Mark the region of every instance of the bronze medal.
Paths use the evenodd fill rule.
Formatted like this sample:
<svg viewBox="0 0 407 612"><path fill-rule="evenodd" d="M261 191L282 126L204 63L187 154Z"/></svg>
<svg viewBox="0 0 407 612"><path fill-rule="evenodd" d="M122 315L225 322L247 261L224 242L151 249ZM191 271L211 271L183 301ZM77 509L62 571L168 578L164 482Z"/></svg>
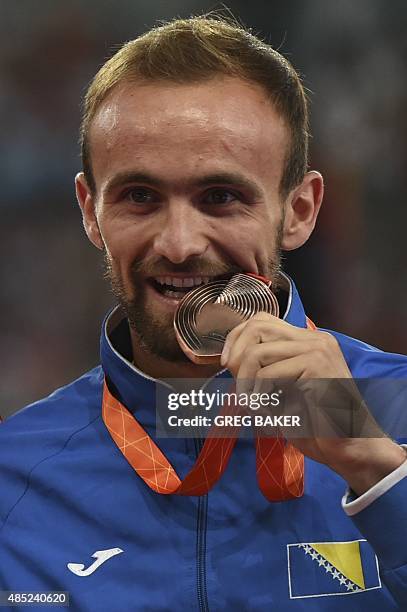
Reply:
<svg viewBox="0 0 407 612"><path fill-rule="evenodd" d="M188 292L180 302L174 316L174 326L177 339L183 351L196 364L214 363L219 361L227 334L235 327L259 312L266 312L275 316L279 316L279 309L277 299L270 289L271 281L255 275L239 273L227 280L217 280L198 287Z"/></svg>

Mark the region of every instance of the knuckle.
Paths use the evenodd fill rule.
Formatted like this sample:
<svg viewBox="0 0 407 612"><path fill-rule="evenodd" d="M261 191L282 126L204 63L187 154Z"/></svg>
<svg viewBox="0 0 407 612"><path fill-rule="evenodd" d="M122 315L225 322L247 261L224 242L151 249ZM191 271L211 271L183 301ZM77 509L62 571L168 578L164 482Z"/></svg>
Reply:
<svg viewBox="0 0 407 612"><path fill-rule="evenodd" d="M233 344L234 339L237 333L236 328L234 328L228 332L225 339L225 342L228 341L228 343Z"/></svg>
<svg viewBox="0 0 407 612"><path fill-rule="evenodd" d="M246 347L243 351L242 356L244 361L248 361L246 360L252 361L257 359L258 347L260 345L251 345Z"/></svg>
<svg viewBox="0 0 407 612"><path fill-rule="evenodd" d="M261 322L257 317L257 315L254 315L247 323L246 329L252 333L253 331L257 330Z"/></svg>
<svg viewBox="0 0 407 612"><path fill-rule="evenodd" d="M263 321L264 323L264 321L272 318L272 316L268 313L264 311L261 311L257 313L249 320Z"/></svg>
<svg viewBox="0 0 407 612"><path fill-rule="evenodd" d="M321 332L323 331L319 332L322 346L322 350L328 350L330 351L338 348L338 343L336 339L333 335L328 332Z"/></svg>

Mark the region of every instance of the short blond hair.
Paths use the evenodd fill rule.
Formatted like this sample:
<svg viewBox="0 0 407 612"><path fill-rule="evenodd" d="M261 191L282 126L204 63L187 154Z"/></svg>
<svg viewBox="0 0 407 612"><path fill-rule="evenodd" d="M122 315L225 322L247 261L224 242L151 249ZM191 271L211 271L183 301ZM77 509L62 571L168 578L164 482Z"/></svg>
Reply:
<svg viewBox="0 0 407 612"><path fill-rule="evenodd" d="M163 25L155 27L143 35L123 45L101 68L92 81L85 96L80 136L84 174L90 189L97 191L92 171L89 140L89 131L96 112L111 91L119 84L137 81L149 82L166 81L182 84L207 80L219 75L235 76L260 85L288 126L291 136L280 184L280 192L285 195L301 182L308 167L308 136L309 123L307 98L300 77L291 64L282 55L238 24L222 17L202 17L175 19Z"/></svg>

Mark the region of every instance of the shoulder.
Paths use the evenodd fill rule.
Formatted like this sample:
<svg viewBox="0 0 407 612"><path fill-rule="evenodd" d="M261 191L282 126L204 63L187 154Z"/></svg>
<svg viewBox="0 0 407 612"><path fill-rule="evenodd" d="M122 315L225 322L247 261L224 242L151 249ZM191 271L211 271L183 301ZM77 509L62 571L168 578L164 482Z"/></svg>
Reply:
<svg viewBox="0 0 407 612"><path fill-rule="evenodd" d="M326 329L320 329L334 336L339 344L350 369L355 378L368 378L372 377L379 378L407 378L407 356L396 353L386 352L378 348L359 340L338 332Z"/></svg>
<svg viewBox="0 0 407 612"><path fill-rule="evenodd" d="M103 371L98 366L73 382L55 391L51 395L24 408L0 424L0 478L2 494L0 502L0 519L5 508L24 491L30 475L35 466L62 451L73 436L89 427L100 418L103 381Z"/></svg>
<svg viewBox="0 0 407 612"><path fill-rule="evenodd" d="M15 432L22 432L27 430L34 436L38 430L43 436L47 431L58 432L66 431L85 424L92 416L96 416L95 412L99 406L100 413L100 402L103 380L103 372L100 365L74 381L56 390L48 396L25 407L8 418L0 427L0 435L11 435Z"/></svg>

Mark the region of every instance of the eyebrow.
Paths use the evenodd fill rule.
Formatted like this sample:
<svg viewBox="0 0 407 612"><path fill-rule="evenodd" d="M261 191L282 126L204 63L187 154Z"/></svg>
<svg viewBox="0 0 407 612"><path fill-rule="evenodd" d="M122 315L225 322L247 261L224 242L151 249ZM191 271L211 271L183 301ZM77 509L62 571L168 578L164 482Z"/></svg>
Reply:
<svg viewBox="0 0 407 612"><path fill-rule="evenodd" d="M206 186L220 184L235 185L246 189L252 193L257 198L262 198L262 192L255 182L240 174L241 173L225 172L202 176L192 183L195 185L203 187Z"/></svg>
<svg viewBox="0 0 407 612"><path fill-rule="evenodd" d="M239 173L231 172L220 172L205 175L189 181L188 184L194 187L202 187L214 185L235 185L248 190L256 198L260 198L264 195L256 183ZM144 183L159 188L165 188L168 183L150 173L140 172L121 172L114 176L106 185L103 190L104 193L111 193L117 188L129 183Z"/></svg>
<svg viewBox="0 0 407 612"><path fill-rule="evenodd" d="M138 172L121 172L116 175L111 179L107 183L103 190L104 193L110 193L119 187L128 183L147 183L156 187L161 188L165 186L165 182L152 175L148 173Z"/></svg>

